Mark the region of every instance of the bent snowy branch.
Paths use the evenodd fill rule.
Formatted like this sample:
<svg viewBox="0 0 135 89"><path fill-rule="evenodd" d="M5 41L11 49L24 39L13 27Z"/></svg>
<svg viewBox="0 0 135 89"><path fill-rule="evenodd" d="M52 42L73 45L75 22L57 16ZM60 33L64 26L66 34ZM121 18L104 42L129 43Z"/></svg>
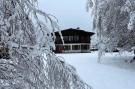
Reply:
<svg viewBox="0 0 135 89"><path fill-rule="evenodd" d="M81 80L77 74L75 68L70 65L67 64L55 55L51 50L55 48L54 41L54 35L52 35L53 31L58 28L57 21L52 20L53 16L45 13L40 10L37 9L35 5L37 3L36 0L0 0L1 4L0 5L0 43L2 48L8 48L8 54L9 58L7 59L1 56L0 63L0 89L53 89L91 89L91 87L89 86ZM40 15L41 16L45 18L44 20L40 19Z"/></svg>
<svg viewBox="0 0 135 89"><path fill-rule="evenodd" d="M117 50L115 49L120 49L128 51L131 51L133 46L135 46L135 13L135 0L94 0L93 13L94 18L93 21L93 29L95 29L97 34L97 36L99 40L98 45L99 43L99 48L100 52L104 52L107 51L111 52ZM102 54L104 53L100 53L98 54Z"/></svg>

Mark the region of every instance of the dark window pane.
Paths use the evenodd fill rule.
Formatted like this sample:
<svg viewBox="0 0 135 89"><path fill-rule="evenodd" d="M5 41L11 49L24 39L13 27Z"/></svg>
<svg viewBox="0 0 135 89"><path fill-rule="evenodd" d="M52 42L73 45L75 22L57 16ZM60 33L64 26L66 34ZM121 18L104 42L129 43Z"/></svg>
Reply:
<svg viewBox="0 0 135 89"><path fill-rule="evenodd" d="M80 45L73 45L72 48L74 50L80 50Z"/></svg>
<svg viewBox="0 0 135 89"><path fill-rule="evenodd" d="M64 50L70 50L70 45L65 45L64 48Z"/></svg>

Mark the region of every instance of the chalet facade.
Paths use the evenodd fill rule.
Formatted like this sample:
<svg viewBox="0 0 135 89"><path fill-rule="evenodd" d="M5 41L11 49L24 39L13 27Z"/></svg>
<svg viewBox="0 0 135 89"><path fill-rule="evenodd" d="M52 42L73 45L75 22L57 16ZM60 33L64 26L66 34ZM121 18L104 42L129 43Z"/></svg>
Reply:
<svg viewBox="0 0 135 89"><path fill-rule="evenodd" d="M80 28L75 29L71 28L70 29L62 30L61 32L63 37L64 43L63 45L61 38L59 34L59 32L55 32L56 37L55 44L56 48L55 52L58 53L62 53L66 52L64 53L71 52L90 52L91 48L91 36L95 34L91 32L87 32L83 30L78 29Z"/></svg>

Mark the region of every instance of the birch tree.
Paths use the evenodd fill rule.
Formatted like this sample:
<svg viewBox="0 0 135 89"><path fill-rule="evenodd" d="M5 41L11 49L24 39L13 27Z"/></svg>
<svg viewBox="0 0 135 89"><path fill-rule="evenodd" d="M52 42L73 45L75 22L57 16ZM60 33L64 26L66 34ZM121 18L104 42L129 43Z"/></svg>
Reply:
<svg viewBox="0 0 135 89"><path fill-rule="evenodd" d="M92 0L94 1L90 0L88 2L88 8L90 5L94 6L92 7L93 13L92 11L93 17L93 29L95 29L96 30L99 41L98 40L99 46L99 60L100 62L100 58L105 51L109 51L111 52L115 50L113 49L119 49L123 51L125 50L130 52L135 45L135 0ZM92 4L90 4L91 2Z"/></svg>
<svg viewBox="0 0 135 89"><path fill-rule="evenodd" d="M0 59L0 89L91 89L91 87L82 81L79 76L78 76L74 67L68 64L63 61L53 53L52 49L55 49L54 42L55 36L53 33L56 29L60 29L59 28L57 24L57 19L53 16L42 11L38 9L37 8L38 5L37 0L0 0L0 39L1 47L7 47L8 49L9 55L9 59L3 58Z"/></svg>

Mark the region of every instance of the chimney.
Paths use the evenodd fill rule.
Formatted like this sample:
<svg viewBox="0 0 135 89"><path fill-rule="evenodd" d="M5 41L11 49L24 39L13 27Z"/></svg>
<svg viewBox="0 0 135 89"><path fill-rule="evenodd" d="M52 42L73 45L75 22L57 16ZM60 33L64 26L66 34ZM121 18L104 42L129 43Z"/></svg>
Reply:
<svg viewBox="0 0 135 89"><path fill-rule="evenodd" d="M78 30L81 28L79 27L75 28Z"/></svg>

